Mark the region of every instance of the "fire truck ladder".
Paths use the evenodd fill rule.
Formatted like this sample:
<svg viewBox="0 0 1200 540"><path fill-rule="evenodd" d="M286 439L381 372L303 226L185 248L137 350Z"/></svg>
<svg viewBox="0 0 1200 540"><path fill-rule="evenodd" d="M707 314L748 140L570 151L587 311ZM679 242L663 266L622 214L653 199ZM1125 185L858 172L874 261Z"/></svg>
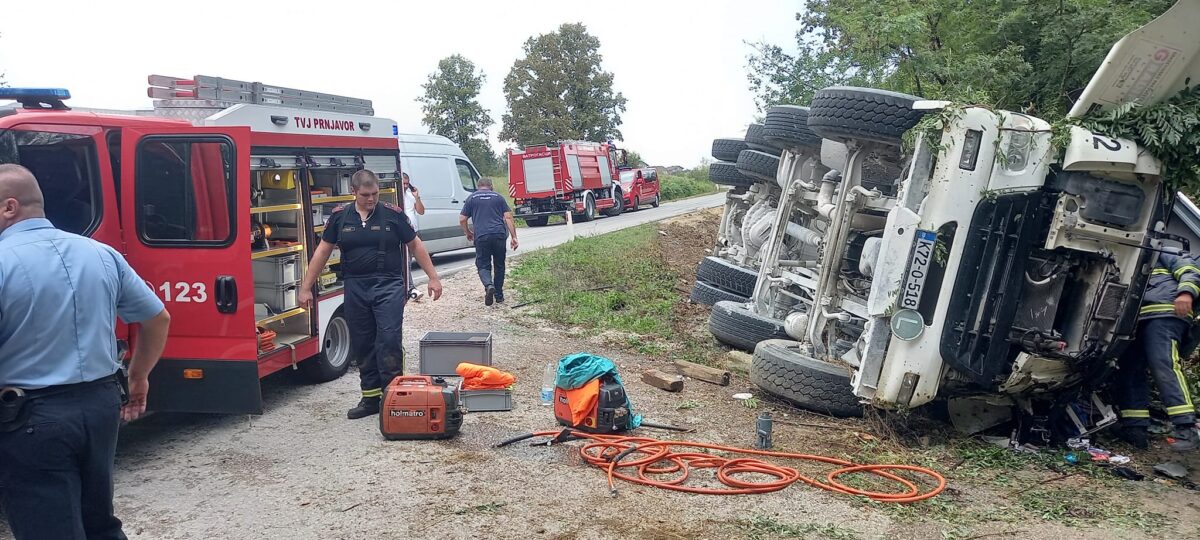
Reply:
<svg viewBox="0 0 1200 540"><path fill-rule="evenodd" d="M148 97L155 99L155 109L223 109L239 104L267 105L374 116L373 106L370 100L335 95L263 84L258 82L248 82L201 75L190 78L150 75L148 79Z"/></svg>

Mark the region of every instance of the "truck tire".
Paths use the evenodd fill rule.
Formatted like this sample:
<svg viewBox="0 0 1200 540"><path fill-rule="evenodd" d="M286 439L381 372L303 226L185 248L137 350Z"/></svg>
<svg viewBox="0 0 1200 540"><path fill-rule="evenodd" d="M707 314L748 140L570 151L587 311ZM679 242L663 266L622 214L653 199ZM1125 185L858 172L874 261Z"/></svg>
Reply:
<svg viewBox="0 0 1200 540"><path fill-rule="evenodd" d="M739 172L735 163L720 162L710 163L710 180L716 184L737 187L749 187L755 184L756 180L746 176Z"/></svg>
<svg viewBox="0 0 1200 540"><path fill-rule="evenodd" d="M748 301L748 298L725 290L711 284L699 280L695 282L690 295L690 300L695 303L707 305L712 305L720 301L731 301L737 303L744 303Z"/></svg>
<svg viewBox="0 0 1200 540"><path fill-rule="evenodd" d="M864 408L853 392L848 368L817 360L801 353L799 349L799 342L780 339L772 339L757 343L749 372L751 381L769 394L783 399L807 410L839 417L862 416Z"/></svg>
<svg viewBox="0 0 1200 540"><path fill-rule="evenodd" d="M624 194L619 190L615 190L614 202L615 206L604 211L605 216L613 217L621 215L624 211Z"/></svg>
<svg viewBox="0 0 1200 540"><path fill-rule="evenodd" d="M923 98L906 94L877 89L835 86L819 90L814 96L808 115L808 126L811 131L824 138L841 141L854 140L870 141L891 145L900 145L903 134L918 123L925 111L912 110L913 103Z"/></svg>
<svg viewBox="0 0 1200 540"><path fill-rule="evenodd" d="M743 304L727 301L722 301L714 304L709 320L710 332L720 341L732 347L752 353L758 342L770 339L788 339L781 321L760 316L752 312Z"/></svg>
<svg viewBox="0 0 1200 540"><path fill-rule="evenodd" d="M748 149L742 152L739 156L736 166L738 171L745 175L762 181L771 182L775 182L780 162L779 157L768 153Z"/></svg>
<svg viewBox="0 0 1200 540"><path fill-rule="evenodd" d="M808 147L820 148L822 138L808 129L808 108L794 105L777 105L768 109L763 126L763 137L766 141L785 148Z"/></svg>
<svg viewBox="0 0 1200 540"><path fill-rule="evenodd" d="M748 126L745 136L745 141L749 149L756 150L778 156L781 154L781 149L776 147L770 142L763 137L763 125L755 123Z"/></svg>
<svg viewBox="0 0 1200 540"><path fill-rule="evenodd" d="M526 224L530 227L541 227L547 225L550 216L536 216L532 217L523 218Z"/></svg>
<svg viewBox="0 0 1200 540"><path fill-rule="evenodd" d="M721 161L736 162L738 154L742 151L748 149L748 145L744 139L737 139L721 138L713 140L711 154L713 158Z"/></svg>
<svg viewBox="0 0 1200 540"><path fill-rule="evenodd" d="M752 296L758 277L758 272L752 269L741 266L715 256L709 256L701 260L697 270L696 279L710 284L744 297Z"/></svg>
<svg viewBox="0 0 1200 540"><path fill-rule="evenodd" d="M326 328L321 352L315 356L298 363L297 368L301 376L306 380L313 383L322 383L331 381L339 378L346 373L351 363L351 355L349 326L342 310L340 308L329 321Z"/></svg>
<svg viewBox="0 0 1200 540"><path fill-rule="evenodd" d="M581 214L577 214L573 215L573 221L576 222L583 223L592 221L595 217L596 210L594 197L591 192L587 192L584 197L584 212Z"/></svg>

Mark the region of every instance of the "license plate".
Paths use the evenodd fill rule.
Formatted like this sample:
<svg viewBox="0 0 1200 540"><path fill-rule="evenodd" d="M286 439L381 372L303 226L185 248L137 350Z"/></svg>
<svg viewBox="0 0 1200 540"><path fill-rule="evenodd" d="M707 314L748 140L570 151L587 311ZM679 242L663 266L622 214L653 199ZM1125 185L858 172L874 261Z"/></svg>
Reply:
<svg viewBox="0 0 1200 540"><path fill-rule="evenodd" d="M517 211L518 214L527 214L531 213L531 208L525 207L521 208L518 208Z"/></svg>
<svg viewBox="0 0 1200 540"><path fill-rule="evenodd" d="M936 233L931 231L918 230L899 302L900 308L914 309L918 308L931 261L936 240Z"/></svg>

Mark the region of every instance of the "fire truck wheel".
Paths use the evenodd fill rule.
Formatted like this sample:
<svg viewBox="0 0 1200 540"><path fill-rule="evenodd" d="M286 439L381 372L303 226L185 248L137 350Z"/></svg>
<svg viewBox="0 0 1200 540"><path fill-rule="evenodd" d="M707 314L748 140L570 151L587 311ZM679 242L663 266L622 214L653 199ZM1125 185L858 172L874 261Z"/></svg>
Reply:
<svg viewBox="0 0 1200 540"><path fill-rule="evenodd" d="M548 216L538 216L536 217L531 217L523 218L526 224L530 227L541 227L547 225L548 221Z"/></svg>
<svg viewBox="0 0 1200 540"><path fill-rule="evenodd" d="M726 300L738 303L745 303L749 299L732 292L727 291L716 286L702 281L696 281L690 295L690 300L694 303L708 305L712 305L719 301L724 301Z"/></svg>
<svg viewBox="0 0 1200 540"><path fill-rule="evenodd" d="M868 141L892 145L900 145L902 135L918 123L925 112L911 108L922 97L876 89L836 86L819 90L813 98L808 115L808 128L819 136L840 141L855 140Z"/></svg>
<svg viewBox="0 0 1200 540"><path fill-rule="evenodd" d="M748 297L752 294L759 274L756 270L744 267L714 256L709 256L701 261L697 269L697 280L709 283L743 297Z"/></svg>
<svg viewBox="0 0 1200 540"><path fill-rule="evenodd" d="M584 213L573 215L573 221L582 223L592 221L595 217L596 209L594 197L589 191L584 197Z"/></svg>
<svg viewBox="0 0 1200 540"><path fill-rule="evenodd" d="M822 139L808 128L808 107L804 107L792 105L777 105L768 109L763 126L763 138L769 142L785 148L810 147L820 148Z"/></svg>
<svg viewBox="0 0 1200 540"><path fill-rule="evenodd" d="M736 164L724 162L715 162L710 165L710 180L716 184L737 187L749 187L755 184L756 180L742 174L737 168Z"/></svg>
<svg viewBox="0 0 1200 540"><path fill-rule="evenodd" d="M749 373L751 381L769 394L783 399L804 409L840 417L862 416L864 408L852 391L849 368L814 359L800 352L799 342L780 339L771 339L759 343L755 349Z"/></svg>
<svg viewBox="0 0 1200 540"><path fill-rule="evenodd" d="M739 156L736 167L744 175L768 182L775 182L780 162L779 157L767 153L754 150L745 150Z"/></svg>
<svg viewBox="0 0 1200 540"><path fill-rule="evenodd" d="M744 139L719 138L713 140L711 154L715 159L722 161L735 162L739 153L744 150L748 149L748 145Z"/></svg>
<svg viewBox="0 0 1200 540"><path fill-rule="evenodd" d="M613 217L617 216L623 213L625 209L624 202L624 195L620 190L616 190L614 196L614 207L605 210L604 213L606 216Z"/></svg>
<svg viewBox="0 0 1200 540"><path fill-rule="evenodd" d="M732 347L749 352L753 351L758 342L770 339L785 339L789 336L784 332L783 321L760 316L748 309L744 304L728 301L721 301L714 304L709 321L710 332L720 341Z"/></svg>
<svg viewBox="0 0 1200 540"><path fill-rule="evenodd" d="M343 312L339 309L330 320L326 328L321 352L317 355L299 363L297 367L303 378L315 383L322 383L334 380L346 373L351 363L349 326Z"/></svg>
<svg viewBox="0 0 1200 540"><path fill-rule="evenodd" d="M755 123L749 125L745 135L745 141L748 148L778 156L782 150L763 137L763 125Z"/></svg>

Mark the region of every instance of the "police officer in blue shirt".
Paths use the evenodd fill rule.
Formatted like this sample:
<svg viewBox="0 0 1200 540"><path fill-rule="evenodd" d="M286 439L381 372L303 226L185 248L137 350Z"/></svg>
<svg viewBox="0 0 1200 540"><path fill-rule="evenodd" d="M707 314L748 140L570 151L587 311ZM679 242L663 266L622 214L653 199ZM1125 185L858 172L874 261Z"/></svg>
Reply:
<svg viewBox="0 0 1200 540"><path fill-rule="evenodd" d="M124 539L120 520L114 516L112 470L120 421L137 419L145 410L149 374L161 354L167 338L169 316L160 300L117 251L96 241L56 229L44 216L44 199L33 173L17 164L0 164L0 482L6 487L5 513L16 539ZM114 326L116 316L137 328L124 406Z"/></svg>

